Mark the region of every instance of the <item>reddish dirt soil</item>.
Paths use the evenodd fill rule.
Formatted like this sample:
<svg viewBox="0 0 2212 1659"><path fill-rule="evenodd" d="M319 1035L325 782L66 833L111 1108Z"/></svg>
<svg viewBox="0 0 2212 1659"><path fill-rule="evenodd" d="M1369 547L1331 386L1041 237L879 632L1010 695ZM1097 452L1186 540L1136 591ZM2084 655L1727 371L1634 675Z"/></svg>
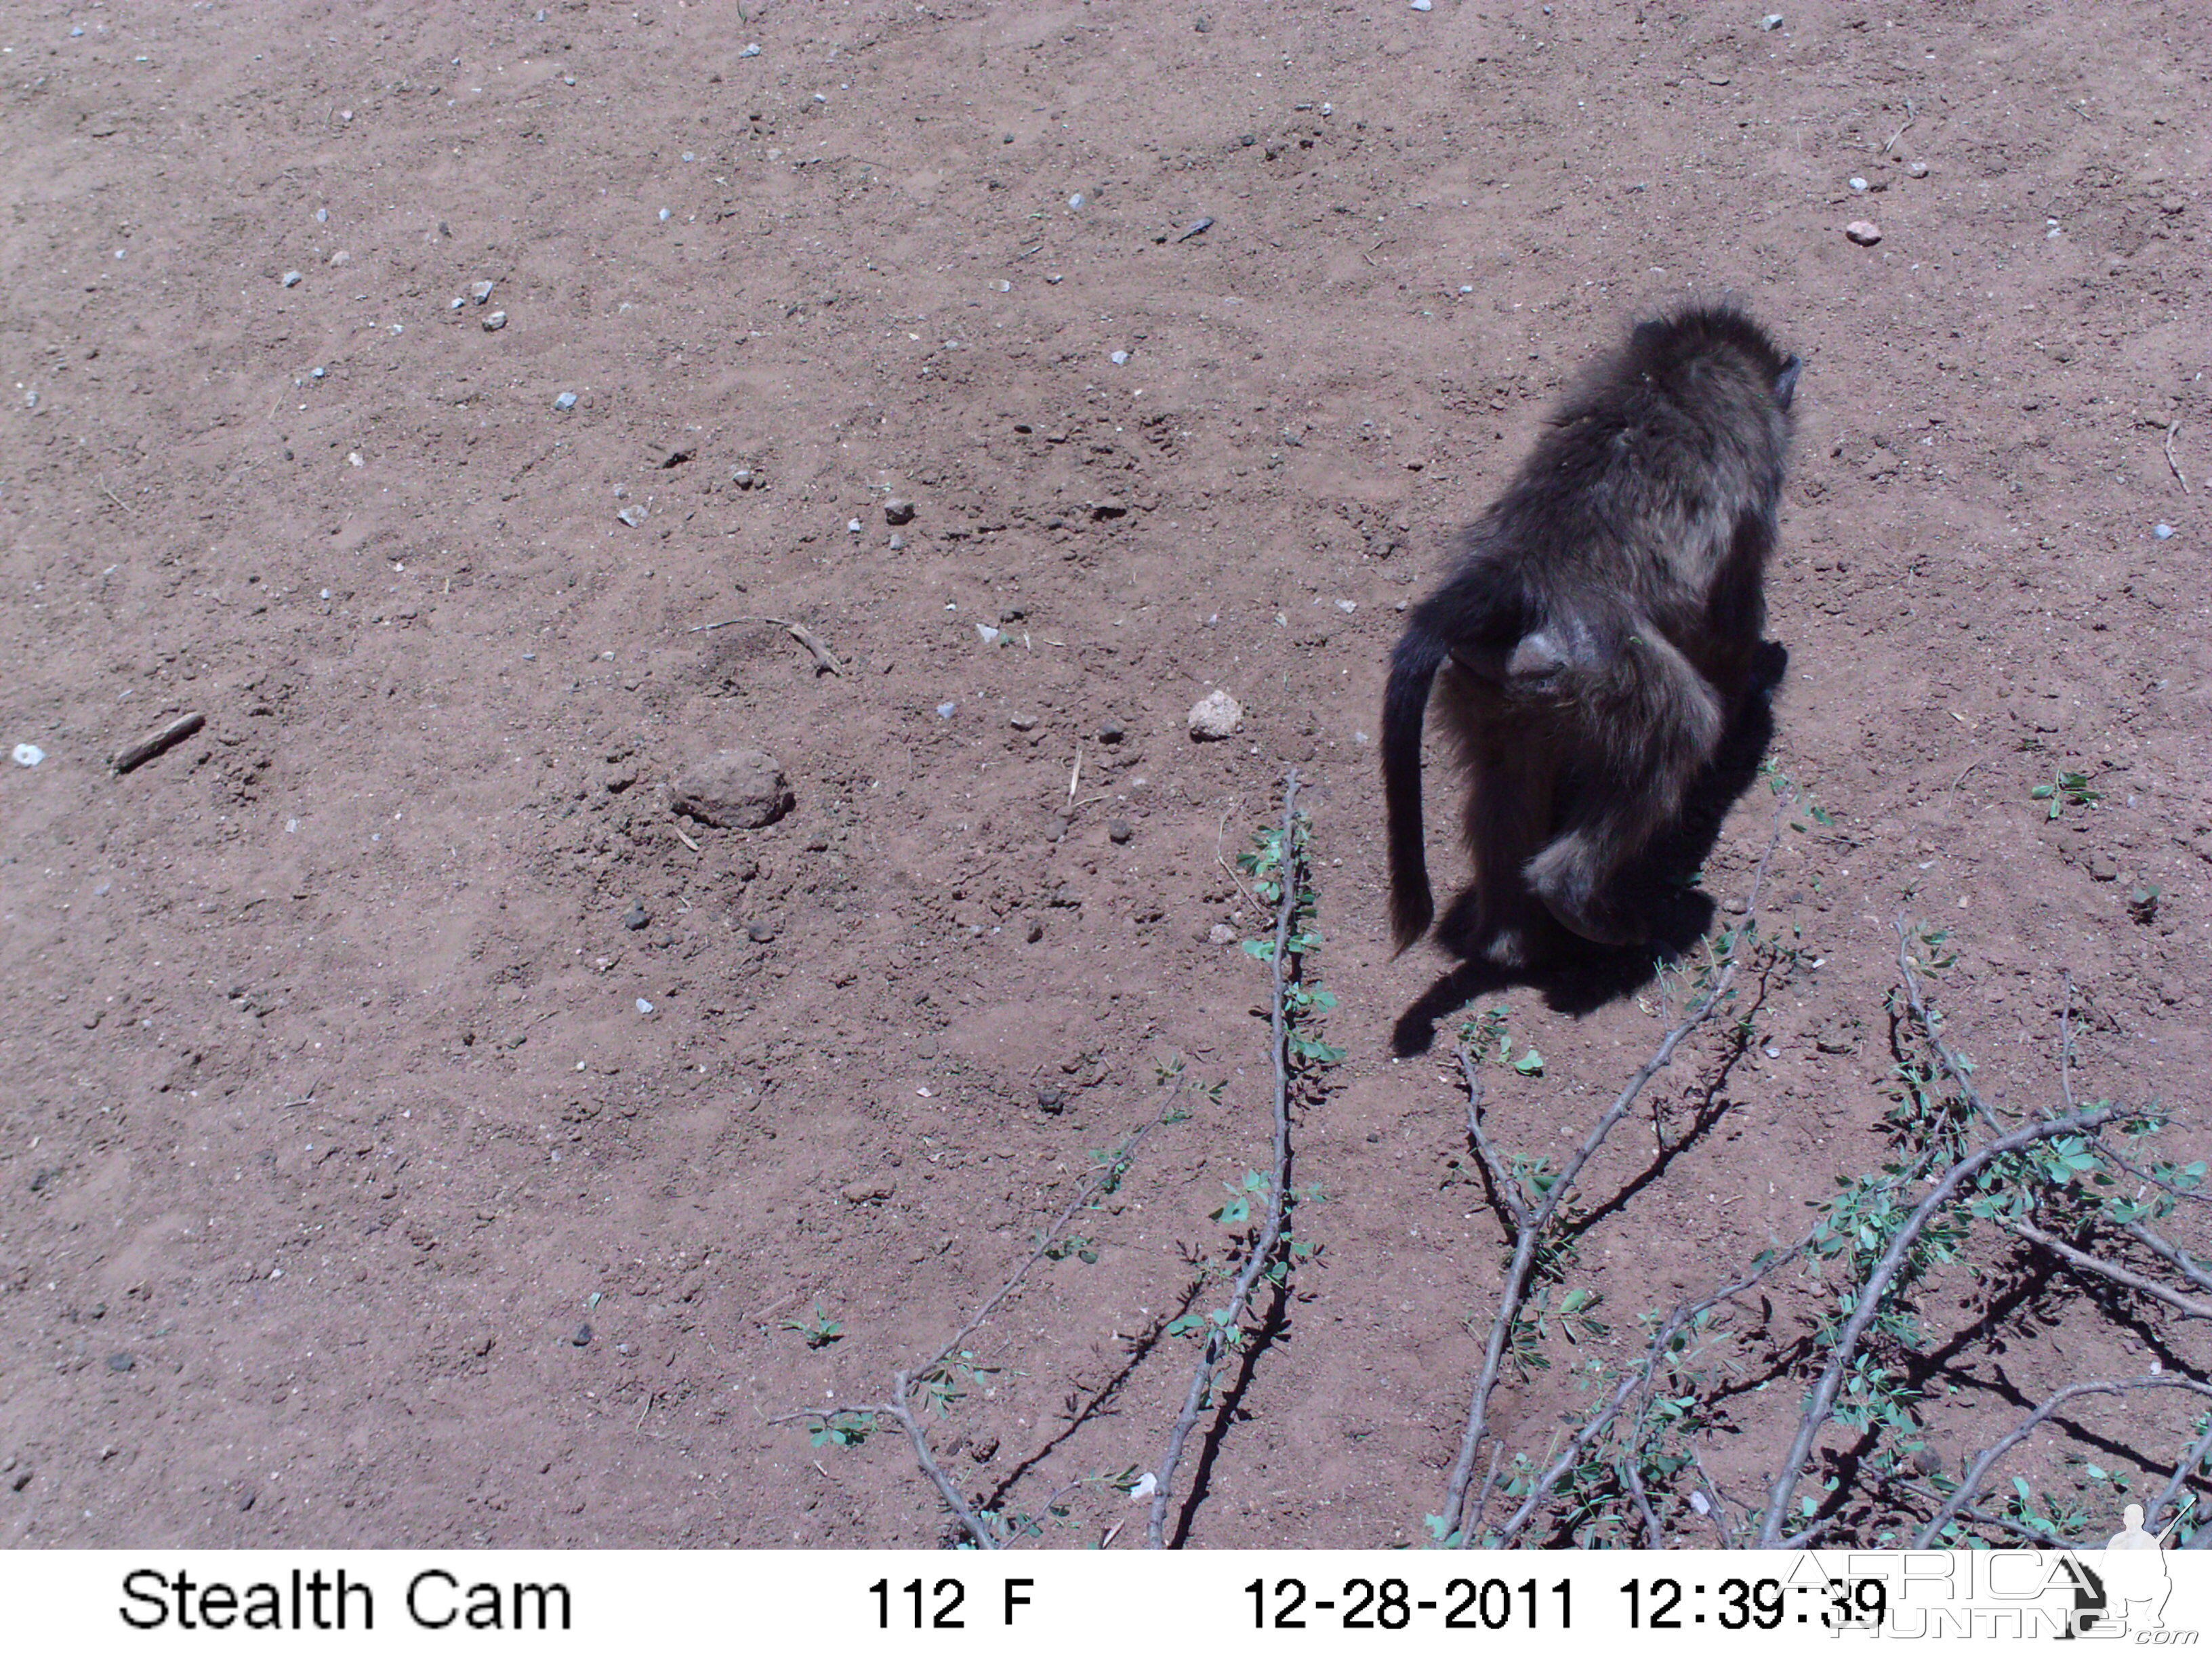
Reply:
<svg viewBox="0 0 2212 1659"><path fill-rule="evenodd" d="M1304 1235L1322 1246L1202 1464L1193 1545L1417 1541L1442 1492L1506 1252L1499 1219L1464 1172L1463 1097L1445 1053L1394 1060L1389 1032L1446 964L1387 950L1373 732L1397 611L1518 461L1564 380L1638 314L1734 292L1808 362L1771 625L1790 654L1771 754L1837 820L1776 854L1767 915L1820 963L1766 987L1752 1050L1723 1073L1705 1037L1655 1085L1677 1129L1709 1091L1725 1108L1664 1165L1632 1124L1594 1167L1582 1265L1613 1334L1501 1390L1492 1420L1508 1451L1539 1455L1584 1401L1571 1368L1640 1351L1636 1317L1717 1282L1880 1155L1897 914L1948 922L1961 957L1935 988L1990 1096L2014 1112L2056 1099L2058 1011L2073 977L2084 1091L2166 1103L2173 1154L2204 1152L2212 804L2204 127L2212 52L2174 6L1794 4L1765 32L1758 9L1592 3L1281 6L648 4L246 6L19 6L0 31L6 289L0 436L4 738L45 758L0 766L0 1536L16 1545L929 1545L947 1517L896 1436L821 1449L780 1413L878 1398L1016 1266L1100 1148L1145 1118L1164 1062L1222 1091L1154 1136L1119 1194L971 1342L996 1375L933 1430L962 1489L1011 1511L1158 1455L1192 1358L1162 1322L1208 1297L1231 1239L1208 1213L1267 1150L1264 970L1213 930L1260 930L1225 864L1277 811L1287 768L1309 780L1336 1070L1297 1123ZM1978 1326L1931 1421L1947 1449L1984 1444L2051 1386L2144 1369L2146 1339L2055 1282ZM1559 1157L1664 1029L1649 990L1571 1017L1524 988L1505 999L1547 1069L1493 1085L1490 1121L1507 1146ZM767 829L715 831L671 814L667 780L696 756L747 745L781 759L798 805ZM1786 1379L1714 1439L1714 1477L1749 1503L1796 1409ZM2188 1410L2135 1397L2081 1407L2123 1468L2166 1467ZM1741 896L1772 811L1754 788L1705 866L1716 900ZM1139 1511L1095 1480L1042 1541L1084 1546ZM131 738L193 709L205 729L125 776L106 763ZM1185 714L1213 685L1243 704L1236 741L1194 744ZM2048 823L2030 787L2084 771L2103 799ZM825 675L789 635L738 616L799 622L845 665ZM1810 1329L1803 1278L1778 1289L1783 1340Z"/></svg>

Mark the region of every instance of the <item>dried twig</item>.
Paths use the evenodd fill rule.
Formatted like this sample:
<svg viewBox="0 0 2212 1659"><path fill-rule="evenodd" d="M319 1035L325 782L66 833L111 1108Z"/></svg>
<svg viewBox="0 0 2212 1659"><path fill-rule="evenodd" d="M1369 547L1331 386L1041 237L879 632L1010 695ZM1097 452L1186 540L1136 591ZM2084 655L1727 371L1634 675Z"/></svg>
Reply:
<svg viewBox="0 0 2212 1659"><path fill-rule="evenodd" d="M687 632L711 631L741 623L754 623L778 626L809 652L821 671L843 677L842 666L833 653L812 631L803 625L787 619L763 616L735 617L692 627Z"/></svg>
<svg viewBox="0 0 2212 1659"><path fill-rule="evenodd" d="M2212 1273L2197 1265L2186 1251L2137 1221L2127 1224L2125 1230L2130 1235L2166 1261L2199 1289L2212 1291Z"/></svg>
<svg viewBox="0 0 2212 1659"><path fill-rule="evenodd" d="M1879 154L1887 155L1906 131L1917 118L1911 100L1907 97L1906 101L1908 118L1887 141Z"/></svg>
<svg viewBox="0 0 2212 1659"><path fill-rule="evenodd" d="M1783 1520L1815 1438L1827 1421L1854 1352L1881 1310L1890 1286L1922 1232L1960 1187L1996 1159L2055 1135L2086 1132L2118 1115L2116 1108L2102 1107L2028 1125L1984 1146L1953 1164L1897 1231L1885 1254L1855 1294L1854 1310L1842 1329L1802 1418L1797 1434L1772 1485L1761 1527L1759 1547L1781 1547Z"/></svg>
<svg viewBox="0 0 2212 1659"><path fill-rule="evenodd" d="M1079 783L1083 752L1082 741L1079 738L1067 787L1067 802L1073 807Z"/></svg>
<svg viewBox="0 0 2212 1659"><path fill-rule="evenodd" d="M2193 494L2190 483L2179 465L2174 453L2174 444L2181 422L2177 420L2171 423L2165 435L2164 452L2170 467L2186 494Z"/></svg>
<svg viewBox="0 0 2212 1659"><path fill-rule="evenodd" d="M204 714L194 711L178 717L118 751L111 763L117 775L125 774L201 729L205 723Z"/></svg>
<svg viewBox="0 0 2212 1659"><path fill-rule="evenodd" d="M1934 1549L1944 1527L1972 1505L1990 1469L2002 1455L2021 1442L2069 1401L2087 1394L2120 1394L2132 1389L2181 1388L2212 1396L2212 1385L2169 1373L2154 1373L2133 1378L2094 1380L2063 1388L2049 1397L2004 1437L1986 1449L1968 1469L1960 1486L1944 1500L1916 1537L1914 1549ZM1771 1517L1768 1530L1775 1530Z"/></svg>
<svg viewBox="0 0 2212 1659"><path fill-rule="evenodd" d="M1475 1451L1485 1432L1487 1407L1526 1289L1540 1238L1571 1190L1576 1177L1650 1081L1668 1063L1679 1044L1707 1019L1726 997L1732 984L1743 941L1752 927L1768 865L1779 840L1788 810L1796 799L1794 789L1778 804L1774 827L1751 884L1743 920L1730 932L1728 950L1708 991L1665 1036L1566 1162L1557 1180L1522 1224L1516 1218L1516 1247L1503 1282L1482 1367L1473 1390L1465 1427L1441 1512L1449 1531L1457 1531L1463 1548L1471 1544L1462 1524ZM1516 1521L1525 1519L1537 1495L1532 1493Z"/></svg>
<svg viewBox="0 0 2212 1659"><path fill-rule="evenodd" d="M1302 856L1297 848L1296 805L1301 782L1294 768L1286 775L1279 872L1279 892L1271 968L1271 1056L1273 1072L1273 1162L1268 1212L1261 1231L1234 1284L1226 1306L1210 1319L1182 1407L1170 1431L1167 1448L1155 1474L1147 1525L1147 1547L1164 1548L1166 1516L1174 1477L1187 1440L1197 1419L1231 1334L1239 1328L1260 1278L1272 1262L1284 1228L1288 1206L1291 1158L1289 1032L1285 992L1290 930L1302 885Z"/></svg>
<svg viewBox="0 0 2212 1659"><path fill-rule="evenodd" d="M2212 1320L2212 1306L2185 1296L2143 1275L2082 1250L2025 1220L2012 1218L2001 1221L2002 1228L2059 1256L2069 1265L2160 1300L2190 1319Z"/></svg>

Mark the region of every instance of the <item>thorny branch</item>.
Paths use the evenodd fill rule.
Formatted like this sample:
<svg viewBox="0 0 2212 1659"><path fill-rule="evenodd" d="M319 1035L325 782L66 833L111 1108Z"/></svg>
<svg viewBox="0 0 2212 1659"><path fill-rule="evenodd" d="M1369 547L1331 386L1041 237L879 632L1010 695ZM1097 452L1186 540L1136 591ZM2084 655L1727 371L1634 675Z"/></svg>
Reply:
<svg viewBox="0 0 2212 1659"><path fill-rule="evenodd" d="M1626 1085L1573 1154L1542 1199L1523 1216L1515 1215L1517 1243L1501 1288L1483 1364L1473 1390L1467 1419L1442 1511L1448 1534L1457 1534L1462 1548L1471 1545L1463 1521L1475 1454L1486 1429L1487 1407L1524 1295L1540 1240L1571 1190L1575 1179L1654 1077L1668 1063L1679 1045L1711 1015L1729 993L1745 939L1752 931L1766 872L1797 792L1793 789L1778 804L1773 830L1753 878L1742 921L1730 933L1723 963L1705 995L1674 1026Z"/></svg>
<svg viewBox="0 0 2212 1659"><path fill-rule="evenodd" d="M2134 1389L2180 1388L2212 1396L2212 1385L2165 1372L2129 1378L2094 1380L2061 1389L2033 1410L2013 1430L1985 1449L1968 1469L1960 1486L1946 1498L1915 1537L1914 1549L1937 1548L1942 1529L1962 1513L1969 1513L1984 1480L1997 1461L2071 1400L2087 1394L2118 1395ZM2194 1458L2177 1470L2173 1482L2158 1501L2160 1505L2170 1499L2186 1468L2194 1467ZM2155 1519L2155 1505L2146 1520ZM2201 1455L2204 1444L2200 1441L2197 1455Z"/></svg>
<svg viewBox="0 0 2212 1659"><path fill-rule="evenodd" d="M1155 1474L1146 1537L1148 1548L1164 1548L1166 1516L1174 1478L1186 1443L1210 1391L1215 1369L1247 1311L1254 1289L1273 1260L1284 1228L1288 1203L1291 1157L1289 1036L1285 998L1289 935L1303 883L1304 858L1296 838L1296 803L1301 783L1294 768L1286 775L1279 879L1280 884L1272 964L1271 1045L1273 1075L1273 1170L1267 1220L1234 1285L1227 1306L1210 1321L1182 1408L1172 1427L1164 1455Z"/></svg>
<svg viewBox="0 0 2212 1659"><path fill-rule="evenodd" d="M1853 1353L1879 1311L1889 1288L1921 1233L1962 1185L1996 1159L2052 1136L2085 1132L2118 1115L2117 1109L2107 1106L2028 1125L1988 1144L1951 1165L1898 1231L1883 1256L1856 1291L1853 1312L1840 1334L1802 1415L1797 1434L1773 1483L1760 1528L1759 1547L1782 1547L1784 1517L1814 1440L1829 1418Z"/></svg>

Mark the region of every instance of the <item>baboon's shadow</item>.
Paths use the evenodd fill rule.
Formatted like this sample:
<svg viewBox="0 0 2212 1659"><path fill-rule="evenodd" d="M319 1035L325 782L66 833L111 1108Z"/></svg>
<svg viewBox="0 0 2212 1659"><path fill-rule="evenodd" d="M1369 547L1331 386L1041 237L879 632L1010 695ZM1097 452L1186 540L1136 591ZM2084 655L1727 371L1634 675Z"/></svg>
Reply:
<svg viewBox="0 0 2212 1659"><path fill-rule="evenodd" d="M1711 761L1692 786L1681 815L1620 877L1613 894L1621 910L1644 918L1649 942L1632 947L1607 948L1581 943L1559 963L1533 968L1506 968L1484 958L1474 926L1476 906L1473 886L1466 887L1445 908L1436 927L1437 942L1461 960L1401 1016L1393 1031L1393 1051L1403 1056L1428 1051L1438 1023L1478 998L1523 984L1536 988L1553 1011L1579 1016L1632 993L1654 978L1656 966L1680 958L1711 927L1717 905L1690 884L1711 852L1729 811L1754 781L1775 731L1771 697L1785 674L1789 653L1778 641L1763 642L1754 660L1753 687Z"/></svg>

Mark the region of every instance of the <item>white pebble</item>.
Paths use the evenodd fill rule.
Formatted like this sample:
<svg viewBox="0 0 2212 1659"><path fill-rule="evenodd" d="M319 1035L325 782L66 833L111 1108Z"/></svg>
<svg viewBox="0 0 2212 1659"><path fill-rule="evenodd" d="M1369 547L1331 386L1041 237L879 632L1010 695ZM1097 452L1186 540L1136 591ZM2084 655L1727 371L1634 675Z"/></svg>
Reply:
<svg viewBox="0 0 2212 1659"><path fill-rule="evenodd" d="M1079 209L1083 205L1084 198L1080 192L1071 196L1068 201L1068 206L1072 209Z"/></svg>
<svg viewBox="0 0 2212 1659"><path fill-rule="evenodd" d="M1197 740L1215 740L1230 737L1237 730L1242 716L1241 706L1226 690L1217 689L1193 707L1188 717L1188 726L1191 736Z"/></svg>
<svg viewBox="0 0 2212 1659"><path fill-rule="evenodd" d="M948 702L937 706L936 712L940 718L949 719L958 707L956 702Z"/></svg>
<svg viewBox="0 0 2212 1659"><path fill-rule="evenodd" d="M653 1010L653 1005L645 998L640 997L635 1000L635 1011L641 1014L650 1014Z"/></svg>
<svg viewBox="0 0 2212 1659"><path fill-rule="evenodd" d="M44 750L34 744L25 743L15 745L13 750L13 758L19 766L32 768L40 765L46 757Z"/></svg>
<svg viewBox="0 0 2212 1659"><path fill-rule="evenodd" d="M1848 179L1849 188L1857 191L1863 191L1869 187L1868 180L1863 177L1854 176Z"/></svg>
<svg viewBox="0 0 2212 1659"><path fill-rule="evenodd" d="M665 223L672 216L672 210L663 207L659 212L659 221Z"/></svg>
<svg viewBox="0 0 2212 1659"><path fill-rule="evenodd" d="M1845 226L1845 235L1853 242L1862 246L1872 246L1881 242L1881 232L1875 222L1865 221L1855 221Z"/></svg>
<svg viewBox="0 0 2212 1659"><path fill-rule="evenodd" d="M557 396L553 404L557 410L566 410L573 408L577 401L577 396L572 392L564 392Z"/></svg>
<svg viewBox="0 0 2212 1659"><path fill-rule="evenodd" d="M508 315L501 309L492 313L483 319L482 327L486 331L496 331L506 327Z"/></svg>
<svg viewBox="0 0 2212 1659"><path fill-rule="evenodd" d="M1763 32L1772 32L1781 27L1784 21L1784 15L1780 14L1769 14L1761 18L1760 27ZM1702 1514L1705 1511L1701 1504L1698 1510Z"/></svg>
<svg viewBox="0 0 2212 1659"><path fill-rule="evenodd" d="M856 518L848 520L847 528L849 532L855 534L860 533L863 527L860 520Z"/></svg>
<svg viewBox="0 0 2212 1659"><path fill-rule="evenodd" d="M2163 540L2171 538L2175 532L2172 526L2164 523L2159 523L2154 526L2153 533L2156 538Z"/></svg>
<svg viewBox="0 0 2212 1659"><path fill-rule="evenodd" d="M1411 9L1418 12L1429 12L1432 8L1432 0L1410 0Z"/></svg>
<svg viewBox="0 0 2212 1659"><path fill-rule="evenodd" d="M1126 350L1117 349L1109 354L1109 360L1117 366L1124 365L1127 362L1129 355Z"/></svg>
<svg viewBox="0 0 2212 1659"><path fill-rule="evenodd" d="M281 279L282 286L289 289L300 283L303 279L303 274L295 269L284 273Z"/></svg>
<svg viewBox="0 0 2212 1659"><path fill-rule="evenodd" d="M757 43L751 43L744 47L738 54L740 58L748 58L759 56L763 48Z"/></svg>

